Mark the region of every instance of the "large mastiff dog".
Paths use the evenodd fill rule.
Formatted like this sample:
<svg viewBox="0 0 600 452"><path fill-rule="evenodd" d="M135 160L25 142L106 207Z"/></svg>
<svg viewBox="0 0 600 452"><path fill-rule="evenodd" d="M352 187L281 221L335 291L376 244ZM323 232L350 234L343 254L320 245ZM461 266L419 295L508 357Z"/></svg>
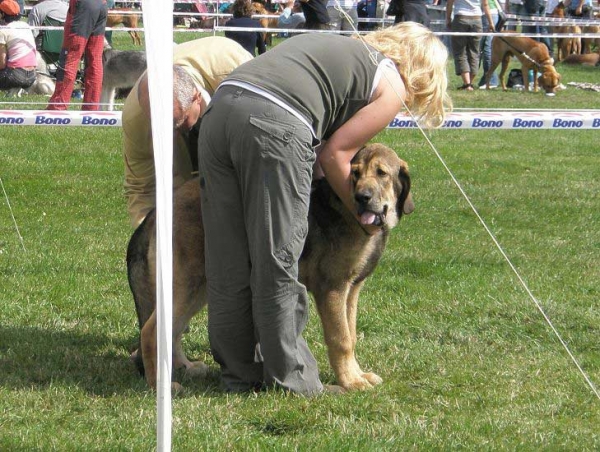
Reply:
<svg viewBox="0 0 600 452"><path fill-rule="evenodd" d="M322 324L330 362L339 385L348 390L360 390L369 388L383 381L376 374L362 371L355 357L357 305L359 294L365 280L374 270L385 248L390 229L396 225L404 213L409 214L414 208L410 194L410 181L407 164L398 158L394 151L380 144L371 144L359 151L352 161L352 183L356 209L363 222L380 226L380 230L374 235L368 235L335 194L325 180L314 182L309 214L309 231L300 262L300 280L314 296ZM182 351L181 337L192 317L206 304L205 291L204 242L198 181L193 179L176 191L174 203L173 285L173 365L175 369L184 367L191 376L206 374L207 366L201 362L190 362ZM127 254L128 278L135 302L141 335L139 349L131 356L151 387L156 385L155 244L155 215L152 211L134 233L130 241Z"/></svg>

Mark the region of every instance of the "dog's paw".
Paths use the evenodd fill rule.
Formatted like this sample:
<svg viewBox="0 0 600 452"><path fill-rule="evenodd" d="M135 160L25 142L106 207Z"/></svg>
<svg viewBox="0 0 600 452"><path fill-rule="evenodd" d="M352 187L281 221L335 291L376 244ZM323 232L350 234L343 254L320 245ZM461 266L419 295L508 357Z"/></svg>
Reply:
<svg viewBox="0 0 600 452"><path fill-rule="evenodd" d="M196 361L194 362L190 362L190 366L186 366L184 373L184 377L188 379L197 378L204 378L208 375L209 367L204 363L200 361Z"/></svg>
<svg viewBox="0 0 600 452"><path fill-rule="evenodd" d="M383 379L376 374L371 372L366 372L368 373L363 373L363 378L367 380L372 386L375 386L380 384L383 383Z"/></svg>
<svg viewBox="0 0 600 452"><path fill-rule="evenodd" d="M362 391L367 390L373 388L373 384L370 383L367 379L359 375L354 376L356 377L346 379L339 384L347 391Z"/></svg>

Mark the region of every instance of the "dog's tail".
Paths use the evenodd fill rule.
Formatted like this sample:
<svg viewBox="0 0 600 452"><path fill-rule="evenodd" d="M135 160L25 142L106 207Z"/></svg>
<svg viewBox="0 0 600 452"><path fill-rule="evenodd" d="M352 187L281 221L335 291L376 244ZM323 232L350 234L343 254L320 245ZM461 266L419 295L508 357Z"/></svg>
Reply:
<svg viewBox="0 0 600 452"><path fill-rule="evenodd" d="M129 285L134 299L138 322L140 331L155 309L156 304L155 295L155 279L153 274L151 274L150 263L148 259L149 249L154 242L155 238L155 211L151 211L140 225L135 231L130 240L127 251L127 268ZM133 353L131 357L141 375L144 376L144 368L138 342L138 350Z"/></svg>

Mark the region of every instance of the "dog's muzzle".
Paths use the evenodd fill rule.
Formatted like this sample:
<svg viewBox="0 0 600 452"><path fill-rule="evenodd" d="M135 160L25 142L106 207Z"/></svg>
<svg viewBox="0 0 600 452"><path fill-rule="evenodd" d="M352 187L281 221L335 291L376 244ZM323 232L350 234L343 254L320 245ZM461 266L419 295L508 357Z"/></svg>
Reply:
<svg viewBox="0 0 600 452"><path fill-rule="evenodd" d="M355 194L355 200L357 204L357 212L360 217L360 224L380 226L384 225L388 210L388 206L383 206L383 209L377 209L370 206L372 200L371 195L368 191Z"/></svg>

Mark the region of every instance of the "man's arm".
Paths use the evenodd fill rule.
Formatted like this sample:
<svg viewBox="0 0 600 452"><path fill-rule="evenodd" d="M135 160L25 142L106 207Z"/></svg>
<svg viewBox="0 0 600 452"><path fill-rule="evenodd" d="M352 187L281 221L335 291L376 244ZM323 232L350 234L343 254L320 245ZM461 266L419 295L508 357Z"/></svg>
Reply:
<svg viewBox="0 0 600 452"><path fill-rule="evenodd" d="M448 0L446 6L446 25L447 29L451 29L452 15L454 0ZM508 3L508 0L506 0L506 3Z"/></svg>

